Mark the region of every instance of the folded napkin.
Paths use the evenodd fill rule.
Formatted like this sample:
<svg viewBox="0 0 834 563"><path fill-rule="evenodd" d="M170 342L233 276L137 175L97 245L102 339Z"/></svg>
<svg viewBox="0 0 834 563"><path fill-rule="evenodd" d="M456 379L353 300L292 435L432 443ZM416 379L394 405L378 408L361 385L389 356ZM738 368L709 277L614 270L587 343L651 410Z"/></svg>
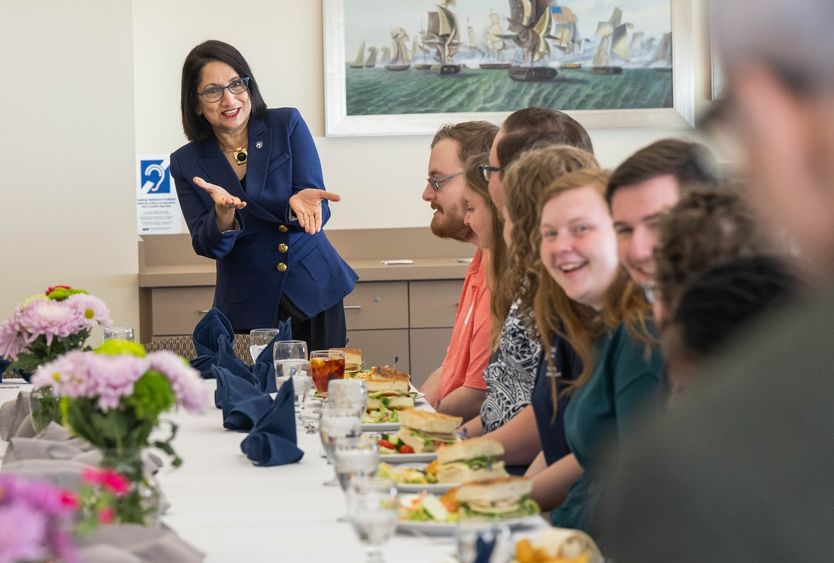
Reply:
<svg viewBox="0 0 834 563"><path fill-rule="evenodd" d="M217 389L215 393L215 401L223 411L223 425L226 429L241 431L248 431L252 429L255 423L271 405L272 400L269 395L261 392L246 369L245 373L249 378L245 377L240 374L216 365L213 369L217 382Z"/></svg>
<svg viewBox="0 0 834 563"><path fill-rule="evenodd" d="M4 373L11 363L11 361L6 359L5 357L0 356L0 382L2 382Z"/></svg>
<svg viewBox="0 0 834 563"><path fill-rule="evenodd" d="M191 360L191 366L198 370L205 379L209 376L210 368L217 363L217 355L224 343L228 344L229 348L233 348L234 332L231 324L224 314L218 309L213 307L197 324L192 334L192 338L197 356Z"/></svg>
<svg viewBox="0 0 834 563"><path fill-rule="evenodd" d="M275 400L265 413L258 419L249 435L241 442L241 450L255 465L264 466L281 465L298 462L305 453L297 447L297 441L294 406L294 392L292 380L288 380L282 386Z"/></svg>
<svg viewBox="0 0 834 563"><path fill-rule="evenodd" d="M197 563L204 560L205 555L183 540L172 530L164 525L157 527L149 527L132 524L111 524L99 526L91 535L81 537L78 542L81 559L87 563L154 563L175 561L179 563Z"/></svg>
<svg viewBox="0 0 834 563"><path fill-rule="evenodd" d="M29 395L29 391L21 391L14 401L5 401L0 407L0 439L7 440L16 436L25 436L29 437L34 436L34 429L31 424L31 407Z"/></svg>

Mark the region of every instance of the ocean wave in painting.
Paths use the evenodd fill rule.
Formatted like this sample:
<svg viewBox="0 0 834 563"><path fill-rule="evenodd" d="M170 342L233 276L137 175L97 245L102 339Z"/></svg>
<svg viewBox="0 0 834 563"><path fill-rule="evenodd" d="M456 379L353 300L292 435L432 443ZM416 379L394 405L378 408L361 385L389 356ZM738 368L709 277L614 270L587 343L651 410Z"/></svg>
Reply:
<svg viewBox="0 0 834 563"><path fill-rule="evenodd" d="M412 69L394 72L382 68L346 69L347 115L368 115L467 112L504 112L531 106L549 107L562 110L629 109L669 108L673 106L673 89L672 72L645 68L640 69L626 68L618 75L599 75L588 68L574 69L560 69L557 78L546 82L520 82L510 79L506 70L488 70L463 68L459 74L442 76L427 70Z"/></svg>

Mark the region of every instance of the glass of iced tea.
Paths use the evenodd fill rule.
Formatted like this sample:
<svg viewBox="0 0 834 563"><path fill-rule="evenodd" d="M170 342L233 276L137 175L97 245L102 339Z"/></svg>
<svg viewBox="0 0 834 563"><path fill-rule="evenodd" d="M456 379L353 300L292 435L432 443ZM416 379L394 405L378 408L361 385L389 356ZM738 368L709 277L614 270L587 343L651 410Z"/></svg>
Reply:
<svg viewBox="0 0 834 563"><path fill-rule="evenodd" d="M331 380L344 378L345 362L344 352L339 350L318 350L310 352L310 364L313 382L319 394L326 397L329 383Z"/></svg>

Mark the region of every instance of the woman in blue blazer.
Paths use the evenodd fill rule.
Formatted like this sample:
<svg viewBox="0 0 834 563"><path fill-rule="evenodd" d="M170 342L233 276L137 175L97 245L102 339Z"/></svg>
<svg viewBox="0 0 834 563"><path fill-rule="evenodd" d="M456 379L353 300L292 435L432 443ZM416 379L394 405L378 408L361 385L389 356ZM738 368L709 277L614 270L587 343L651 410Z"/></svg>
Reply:
<svg viewBox="0 0 834 563"><path fill-rule="evenodd" d="M234 47L214 39L198 45L187 55L182 72L181 108L184 131L190 142L171 155L171 171L196 253L216 260L217 275L214 305L226 314L236 331L277 326L278 320L292 319L293 337L306 340L312 350L345 345L344 296L351 292L358 277L333 248L321 228L330 216L328 201L339 201L339 196L325 191L319 158L311 135L299 112L293 108L267 109L247 62Z"/></svg>

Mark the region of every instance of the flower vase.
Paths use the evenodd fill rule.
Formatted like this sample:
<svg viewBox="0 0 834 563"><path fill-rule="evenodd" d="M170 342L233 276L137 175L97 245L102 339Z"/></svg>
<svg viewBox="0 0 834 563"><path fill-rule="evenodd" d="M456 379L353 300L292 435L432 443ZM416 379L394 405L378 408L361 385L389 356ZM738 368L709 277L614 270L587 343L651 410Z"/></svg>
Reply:
<svg viewBox="0 0 834 563"><path fill-rule="evenodd" d="M116 495L113 517L113 523L136 524L151 527L159 525L161 499L159 487L154 477L145 471L142 456L142 449L100 449L102 456L101 467L105 469L111 469L124 476L128 483L125 489Z"/></svg>
<svg viewBox="0 0 834 563"><path fill-rule="evenodd" d="M30 400L31 418L35 433L39 433L48 426L50 422L62 423L62 418L59 403L59 398L54 395L50 386L36 387L30 392Z"/></svg>

